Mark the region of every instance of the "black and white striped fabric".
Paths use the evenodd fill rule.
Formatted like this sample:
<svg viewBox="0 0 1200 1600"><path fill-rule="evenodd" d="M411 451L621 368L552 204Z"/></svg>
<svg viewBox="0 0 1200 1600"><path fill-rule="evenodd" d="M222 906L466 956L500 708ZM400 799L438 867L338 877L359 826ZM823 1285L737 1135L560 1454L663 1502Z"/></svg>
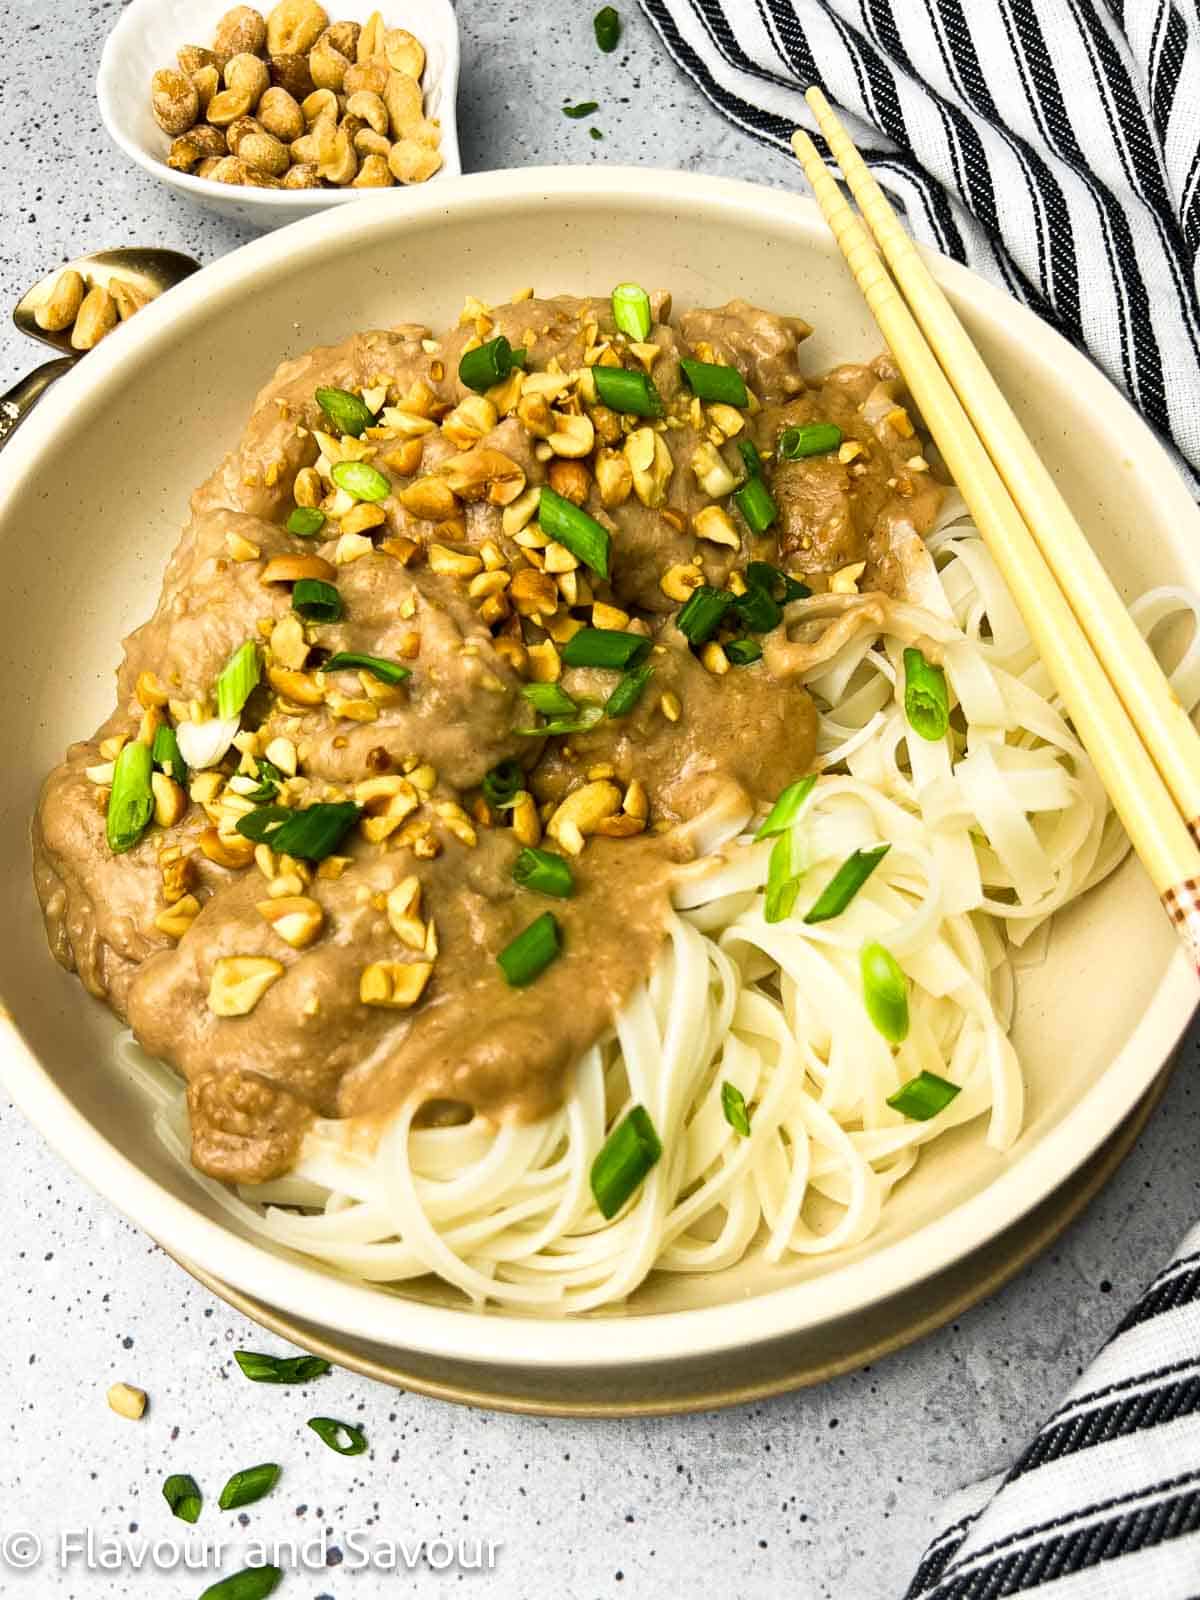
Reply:
<svg viewBox="0 0 1200 1600"><path fill-rule="evenodd" d="M1193 470L1200 470L1200 311L1196 273L1200 239L1200 8L1195 0L640 0L672 56L714 103L744 130L787 153L795 126L814 129L801 92L818 83L846 119L852 136L917 237L1005 288L1088 353Z"/></svg>
<svg viewBox="0 0 1200 1600"><path fill-rule="evenodd" d="M640 0L674 59L731 121L786 153L796 125L814 129L801 93L816 82L838 107L877 178L904 211L912 233L1008 290L1090 355L1176 451L1195 488L1200 467L1200 316L1196 272L1200 241L1200 0ZM907 1590L906 1600L992 1600L1032 1593L1054 1600L1200 1600L1200 1231L1197 1227L1113 1336L1086 1374L1005 1475L960 1495Z"/></svg>

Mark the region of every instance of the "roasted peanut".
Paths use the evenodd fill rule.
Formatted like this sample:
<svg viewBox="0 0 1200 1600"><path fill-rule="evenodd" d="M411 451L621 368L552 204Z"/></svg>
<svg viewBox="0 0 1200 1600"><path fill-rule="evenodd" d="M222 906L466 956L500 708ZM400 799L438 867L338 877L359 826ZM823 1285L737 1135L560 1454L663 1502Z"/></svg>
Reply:
<svg viewBox="0 0 1200 1600"><path fill-rule="evenodd" d="M264 131L261 124L256 117L248 114L240 117L226 127L224 134L228 153L239 157L241 153L240 147L243 139L253 133L260 133Z"/></svg>
<svg viewBox="0 0 1200 1600"><path fill-rule="evenodd" d="M356 61L358 42L361 32L361 26L357 21L343 20L331 23L317 41L318 46L322 41L327 41L352 63Z"/></svg>
<svg viewBox="0 0 1200 1600"><path fill-rule="evenodd" d="M72 347L78 350L90 350L118 324L118 314L116 304L107 290L96 284L84 297L75 320L70 340Z"/></svg>
<svg viewBox="0 0 1200 1600"><path fill-rule="evenodd" d="M196 122L200 111L199 97L195 86L186 74L174 68L164 68L154 73L152 80L152 110L158 125L167 133L177 135L183 133Z"/></svg>
<svg viewBox="0 0 1200 1600"><path fill-rule="evenodd" d="M347 71L343 85L343 91L348 97L363 91L374 93L382 97L386 88L390 70L383 58L371 58L352 65Z"/></svg>
<svg viewBox="0 0 1200 1600"><path fill-rule="evenodd" d="M606 819L614 816L621 810L622 794L620 788L608 779L586 783L570 793L554 811L546 826L547 836L556 841L571 854L579 854L588 835L596 832L599 824Z"/></svg>
<svg viewBox="0 0 1200 1600"><path fill-rule="evenodd" d="M214 50L195 45L184 45L177 50L177 60L180 70L190 78L201 69L211 67L220 72L228 55L236 51L227 52L225 56L219 56Z"/></svg>
<svg viewBox="0 0 1200 1600"><path fill-rule="evenodd" d="M454 493L443 479L429 476L417 480L401 491L397 497L406 510L423 520L438 521L454 516L458 509L458 503Z"/></svg>
<svg viewBox="0 0 1200 1600"><path fill-rule="evenodd" d="M320 905L308 896L289 895L271 898L257 903L256 909L277 935L293 948L299 949L307 947L320 935L325 916Z"/></svg>
<svg viewBox="0 0 1200 1600"><path fill-rule="evenodd" d="M417 184L429 180L443 165L441 153L436 149L410 138L400 138L391 148L388 154L389 169L398 182L405 185Z"/></svg>
<svg viewBox="0 0 1200 1600"><path fill-rule="evenodd" d="M425 51L419 40L411 33L402 28L393 28L386 32L383 39L383 53L389 66L395 71L416 80L420 80L425 64Z"/></svg>
<svg viewBox="0 0 1200 1600"><path fill-rule="evenodd" d="M735 549L740 548L740 537L731 519L723 507L714 504L705 507L694 515L692 519L693 528L697 535L709 541Z"/></svg>
<svg viewBox="0 0 1200 1600"><path fill-rule="evenodd" d="M364 969L360 978L360 999L363 1004L406 1010L416 1004L424 990L433 971L432 963L424 962L394 963L374 963Z"/></svg>
<svg viewBox="0 0 1200 1600"><path fill-rule="evenodd" d="M264 130L287 145L304 134L306 124L299 104L287 90L277 85L267 89L259 102L256 114Z"/></svg>
<svg viewBox="0 0 1200 1600"><path fill-rule="evenodd" d="M305 578L331 582L336 576L333 566L321 557L309 554L299 555L286 554L273 557L261 573L262 583L285 582L294 582Z"/></svg>
<svg viewBox="0 0 1200 1600"><path fill-rule="evenodd" d="M237 6L223 15L217 24L213 39L213 52L225 61L241 53L258 54L262 51L267 40L267 24L260 12L248 6Z"/></svg>
<svg viewBox="0 0 1200 1600"><path fill-rule="evenodd" d="M200 114L205 116L212 100L220 88L221 80L220 70L214 65L206 65L197 69L190 76L197 93Z"/></svg>
<svg viewBox="0 0 1200 1600"><path fill-rule="evenodd" d="M301 161L293 164L282 180L283 187L290 189L303 189L320 187L320 173L315 163Z"/></svg>
<svg viewBox="0 0 1200 1600"><path fill-rule="evenodd" d="M279 178L289 169L290 159L287 148L276 138L265 131L249 133L240 140L237 154L251 168Z"/></svg>
<svg viewBox="0 0 1200 1600"><path fill-rule="evenodd" d="M351 183L358 170L358 156L348 135L341 129L333 130L330 123L322 120L318 123L316 135L318 143L318 169L322 178L338 187Z"/></svg>
<svg viewBox="0 0 1200 1600"><path fill-rule="evenodd" d="M268 53L272 56L308 52L329 25L329 16L315 0L281 0L268 15L266 22L266 44Z"/></svg>
<svg viewBox="0 0 1200 1600"><path fill-rule="evenodd" d="M376 10L369 17L366 23L362 25L358 39L356 56L359 63L365 62L382 52L386 29L380 11Z"/></svg>
<svg viewBox="0 0 1200 1600"><path fill-rule="evenodd" d="M286 90L298 103L303 101L314 89L306 53L272 54L270 61L270 74L272 84Z"/></svg>
<svg viewBox="0 0 1200 1600"><path fill-rule="evenodd" d="M309 52L309 66L314 85L338 93L342 92L347 72L351 64L342 53L326 40L322 39L315 44Z"/></svg>
<svg viewBox="0 0 1200 1600"><path fill-rule="evenodd" d="M393 137L404 138L418 124L423 120L423 100L420 86L413 78L395 70L389 70L382 97L388 111Z"/></svg>
<svg viewBox="0 0 1200 1600"><path fill-rule="evenodd" d="M173 169L188 172L194 170L203 159L210 158L218 159L227 153L226 139L221 130L207 124L198 124L174 140L168 153L167 162Z"/></svg>
<svg viewBox="0 0 1200 1600"><path fill-rule="evenodd" d="M348 97L346 105L347 114L360 117L375 133L386 136L389 132L390 122L387 109L381 96L368 90L360 90Z"/></svg>
<svg viewBox="0 0 1200 1600"><path fill-rule="evenodd" d="M284 965L270 958L254 956L219 957L214 965L208 993L208 1004L211 1011L219 1017L235 1017L248 1014L254 1009L271 985L284 975Z"/></svg>
<svg viewBox="0 0 1200 1600"><path fill-rule="evenodd" d="M581 460L561 458L550 463L547 474L549 486L555 492L579 506L585 505L591 486L591 475Z"/></svg>
<svg viewBox="0 0 1200 1600"><path fill-rule="evenodd" d="M237 870L248 866L254 861L254 842L238 834L220 834L215 826L206 829L199 835L198 842L200 850L208 860L231 870Z"/></svg>
<svg viewBox="0 0 1200 1600"><path fill-rule="evenodd" d="M226 66L224 76L226 88L214 96L207 109L207 121L217 126L226 126L251 112L269 85L269 74L265 63L254 55L244 53L233 56Z"/></svg>
<svg viewBox="0 0 1200 1600"><path fill-rule="evenodd" d="M512 604L521 616L532 617L551 614L557 609L559 596L553 577L532 567L524 567L514 574L510 588Z"/></svg>
<svg viewBox="0 0 1200 1600"><path fill-rule="evenodd" d="M46 300L35 309L35 320L38 326L47 331L64 331L74 323L84 300L86 286L83 277L74 269L67 268L58 275Z"/></svg>

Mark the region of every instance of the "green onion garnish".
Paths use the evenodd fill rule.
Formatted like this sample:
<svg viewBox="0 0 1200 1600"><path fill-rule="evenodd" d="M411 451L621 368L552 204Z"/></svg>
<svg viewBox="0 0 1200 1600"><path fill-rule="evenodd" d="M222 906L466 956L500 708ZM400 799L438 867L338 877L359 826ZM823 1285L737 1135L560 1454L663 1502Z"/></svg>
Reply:
<svg viewBox="0 0 1200 1600"><path fill-rule="evenodd" d="M608 579L611 542L609 533L598 521L547 486L542 486L538 506L538 519L541 530L551 539L561 544L600 577Z"/></svg>
<svg viewBox="0 0 1200 1600"><path fill-rule="evenodd" d="M778 517L778 508L763 479L757 476L752 476L731 496L753 532L762 534Z"/></svg>
<svg viewBox="0 0 1200 1600"><path fill-rule="evenodd" d="M780 435L777 444L777 454L780 459L793 460L829 453L838 448L844 437L842 430L834 424L817 422L785 428Z"/></svg>
<svg viewBox="0 0 1200 1600"><path fill-rule="evenodd" d="M722 1108L726 1121L741 1137L748 1137L751 1131L750 1116L743 1093L731 1082L727 1080L722 1082L721 1093Z"/></svg>
<svg viewBox="0 0 1200 1600"><path fill-rule="evenodd" d="M949 697L945 674L941 667L931 664L919 649L908 647L903 652L905 675L904 706L907 720L919 737L935 743L945 737L949 724Z"/></svg>
<svg viewBox="0 0 1200 1600"><path fill-rule="evenodd" d="M646 291L637 283L625 282L616 286L612 293L612 312L618 330L624 333L634 342L643 343L648 341L652 326L652 316L650 300Z"/></svg>
<svg viewBox="0 0 1200 1600"><path fill-rule="evenodd" d="M322 670L326 672L339 670L360 669L368 672L378 679L390 685L397 685L412 675L410 669L385 658L352 652L337 652L324 663Z"/></svg>
<svg viewBox="0 0 1200 1600"><path fill-rule="evenodd" d="M307 538L314 537L320 533L326 523L326 514L318 508L302 507L296 506L290 513L286 522L286 530L295 536Z"/></svg>
<svg viewBox="0 0 1200 1600"><path fill-rule="evenodd" d="M793 826L797 820L817 781L816 774L809 774L787 786L782 792L755 835L756 842L774 836Z"/></svg>
<svg viewBox="0 0 1200 1600"><path fill-rule="evenodd" d="M729 404L737 408L746 408L749 403L749 395L744 381L738 368L700 361L684 357L680 362L680 367L690 388L703 401Z"/></svg>
<svg viewBox="0 0 1200 1600"><path fill-rule="evenodd" d="M906 1038L909 1030L909 1013L906 978L891 952L878 942L866 942L860 953L860 966L867 1012L878 1031L891 1043L899 1044Z"/></svg>
<svg viewBox="0 0 1200 1600"><path fill-rule="evenodd" d="M265 1463L233 1473L221 1491L218 1503L221 1510L233 1510L256 1502L266 1496L273 1489L280 1475L280 1467L273 1463Z"/></svg>
<svg viewBox="0 0 1200 1600"><path fill-rule="evenodd" d="M175 729L168 724L163 723L156 731L152 748L152 760L155 767L180 784L187 786L188 770L180 752Z"/></svg>
<svg viewBox="0 0 1200 1600"><path fill-rule="evenodd" d="M218 717L223 720L237 717L259 680L261 663L257 642L248 640L233 653L217 678L215 685Z"/></svg>
<svg viewBox="0 0 1200 1600"><path fill-rule="evenodd" d="M264 757L255 757L257 770L255 775L258 781L256 788L244 797L258 804L262 804L273 800L285 783L285 775L271 762Z"/></svg>
<svg viewBox="0 0 1200 1600"><path fill-rule="evenodd" d="M292 608L301 616L308 620L323 623L337 622L342 614L342 603L340 594L336 587L320 579L302 578L293 585L292 596Z"/></svg>
<svg viewBox="0 0 1200 1600"><path fill-rule="evenodd" d="M150 746L132 740L122 747L114 763L114 775L106 813L106 834L109 847L114 854L124 853L136 845L153 816L154 800L151 784L152 756Z"/></svg>
<svg viewBox="0 0 1200 1600"><path fill-rule="evenodd" d="M277 1566L269 1565L245 1569L206 1588L198 1600L265 1600L274 1593L283 1577L282 1569Z"/></svg>
<svg viewBox="0 0 1200 1600"><path fill-rule="evenodd" d="M924 1070L904 1084L899 1090L887 1098L888 1105L910 1119L920 1121L927 1121L945 1109L960 1092L961 1087L935 1074Z"/></svg>
<svg viewBox="0 0 1200 1600"><path fill-rule="evenodd" d="M378 502L390 496L392 486L387 476L365 461L343 461L334 464L330 469L332 481L357 501L368 502Z"/></svg>
<svg viewBox="0 0 1200 1600"><path fill-rule="evenodd" d="M598 109L599 103L594 101L585 101L573 105L567 104L562 107L563 114L569 118L578 120L589 116Z"/></svg>
<svg viewBox="0 0 1200 1600"><path fill-rule="evenodd" d="M619 670L640 664L650 652L651 641L639 634L617 630L583 628L572 636L561 649L562 664L573 667L592 667Z"/></svg>
<svg viewBox="0 0 1200 1600"><path fill-rule="evenodd" d="M766 633L772 631L782 620L782 609L768 589L758 586L750 586L745 594L736 597L733 602L742 626L752 633Z"/></svg>
<svg viewBox="0 0 1200 1600"><path fill-rule="evenodd" d="M663 413L663 404L658 391L645 373L621 368L597 365L591 368L595 388L600 402L615 412L632 414L643 417L660 417Z"/></svg>
<svg viewBox="0 0 1200 1600"><path fill-rule="evenodd" d="M520 763L511 757L499 763L485 774L481 784L482 794L492 810L503 810L511 808L517 796L525 787L525 772Z"/></svg>
<svg viewBox="0 0 1200 1600"><path fill-rule="evenodd" d="M837 917L846 909L891 847L888 842L873 847L855 850L839 868L804 918L806 924L814 924Z"/></svg>
<svg viewBox="0 0 1200 1600"><path fill-rule="evenodd" d="M780 569L761 561L751 561L746 568L745 581L749 587L765 589L775 599L785 604L797 599L810 597L813 591L806 585Z"/></svg>
<svg viewBox="0 0 1200 1600"><path fill-rule="evenodd" d="M514 366L519 364L509 340L503 335L499 335L485 343L464 353L459 363L459 379L465 386L477 392L483 392L506 379L510 374Z"/></svg>
<svg viewBox="0 0 1200 1600"><path fill-rule="evenodd" d="M596 726L604 717L604 708L593 702L578 705L574 714L554 719L535 727L513 729L520 736L547 738L551 736L569 735L588 731Z"/></svg>
<svg viewBox="0 0 1200 1600"><path fill-rule="evenodd" d="M355 1425L324 1417L308 1418L307 1426L315 1432L329 1448L344 1456L357 1456L367 1451L367 1441L363 1430Z"/></svg>
<svg viewBox="0 0 1200 1600"><path fill-rule="evenodd" d="M319 387L315 393L316 402L336 429L342 434L358 437L372 424L375 416L360 397L344 389L333 387Z"/></svg>
<svg viewBox="0 0 1200 1600"><path fill-rule="evenodd" d="M538 917L499 953L497 960L510 986L521 987L531 983L561 952L561 931L556 918L547 911Z"/></svg>
<svg viewBox="0 0 1200 1600"><path fill-rule="evenodd" d="M577 712L578 708L576 701L557 683L530 683L522 686L521 692L537 711L548 716L568 716Z"/></svg>
<svg viewBox="0 0 1200 1600"><path fill-rule="evenodd" d="M163 1494L173 1515L191 1524L198 1522L202 1507L202 1494L193 1476L182 1474L176 1474L167 1477L163 1485Z"/></svg>
<svg viewBox="0 0 1200 1600"><path fill-rule="evenodd" d="M707 585L701 585L693 591L676 616L676 625L692 645L702 644L716 631L729 607L734 603L734 596L726 591L719 590Z"/></svg>
<svg viewBox="0 0 1200 1600"><path fill-rule="evenodd" d="M320 861L335 852L350 828L360 817L362 808L352 802L316 803L301 809L291 809L275 806L260 807L238 819L235 829L256 842L265 842L276 852L311 861Z"/></svg>
<svg viewBox="0 0 1200 1600"><path fill-rule="evenodd" d="M570 866L563 857L540 849L528 847L522 850L512 868L512 879L521 887L558 898L568 898L573 892L574 884Z"/></svg>
<svg viewBox="0 0 1200 1600"><path fill-rule="evenodd" d="M235 1350L234 1357L242 1373L251 1381L274 1384L302 1383L327 1374L332 1370L330 1363L322 1358L310 1355L285 1358L258 1352Z"/></svg>
<svg viewBox="0 0 1200 1600"><path fill-rule="evenodd" d="M600 1213L608 1220L615 1216L628 1199L640 1185L661 1156L662 1146L651 1119L643 1106L636 1105L608 1137L594 1160L590 1174L591 1189Z"/></svg>
<svg viewBox="0 0 1200 1600"><path fill-rule="evenodd" d="M595 14L593 24L597 45L602 52L611 53L616 49L620 38L621 24L619 13L612 5L606 5Z"/></svg>
<svg viewBox="0 0 1200 1600"><path fill-rule="evenodd" d="M625 673L605 703L604 710L606 716L610 718L619 718L630 714L636 707L648 682L653 675L654 667L647 664L633 669Z"/></svg>
<svg viewBox="0 0 1200 1600"><path fill-rule="evenodd" d="M768 865L768 876L764 900L764 918L767 923L774 924L786 920L793 912L804 870L804 861L800 839L793 828L779 834L774 843Z"/></svg>
<svg viewBox="0 0 1200 1600"><path fill-rule="evenodd" d="M730 662L738 666L750 665L762 658L762 647L754 640L747 638L739 638L727 642L723 647L726 655Z"/></svg>
<svg viewBox="0 0 1200 1600"><path fill-rule="evenodd" d="M741 455L749 477L761 477L763 472L763 463L757 447L751 439L742 439L737 442L738 451Z"/></svg>

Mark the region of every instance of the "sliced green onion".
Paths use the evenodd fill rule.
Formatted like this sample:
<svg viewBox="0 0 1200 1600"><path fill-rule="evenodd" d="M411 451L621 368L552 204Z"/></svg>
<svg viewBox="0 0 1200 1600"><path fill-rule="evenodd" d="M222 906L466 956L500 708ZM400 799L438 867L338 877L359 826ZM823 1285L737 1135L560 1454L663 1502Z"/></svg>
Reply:
<svg viewBox="0 0 1200 1600"><path fill-rule="evenodd" d="M350 828L360 818L362 808L352 802L316 803L301 809L291 809L275 806L260 807L237 820L236 830L254 841L268 843L274 851L307 860L320 861L335 852Z"/></svg>
<svg viewBox="0 0 1200 1600"><path fill-rule="evenodd" d="M611 53L617 48L621 30L621 22L619 14L613 6L607 4L594 15L593 24L597 45L602 52Z"/></svg>
<svg viewBox="0 0 1200 1600"><path fill-rule="evenodd" d="M872 1022L885 1039L894 1044L902 1043L909 1031L909 1014L907 980L891 952L879 942L866 942L860 953L860 964L866 1008Z"/></svg>
<svg viewBox="0 0 1200 1600"><path fill-rule="evenodd" d="M292 596L292 608L301 616L311 621L326 623L336 622L342 615L342 603L340 594L336 587L320 579L302 578L293 585Z"/></svg>
<svg viewBox="0 0 1200 1600"><path fill-rule="evenodd" d="M558 898L567 898L573 893L574 883L570 867L563 857L540 849L528 847L522 850L512 868L512 879L521 887Z"/></svg>
<svg viewBox="0 0 1200 1600"><path fill-rule="evenodd" d="M737 447L745 465L749 477L761 477L763 472L763 464L761 456L754 442L748 438L737 441Z"/></svg>
<svg viewBox="0 0 1200 1600"><path fill-rule="evenodd" d="M367 1451L367 1440L361 1427L326 1417L308 1418L307 1426L315 1432L330 1449L343 1456L357 1456Z"/></svg>
<svg viewBox="0 0 1200 1600"><path fill-rule="evenodd" d="M606 716L610 718L619 718L630 714L639 702L646 686L654 672L653 666L647 664L626 672L621 679L605 703L604 710Z"/></svg>
<svg viewBox="0 0 1200 1600"><path fill-rule="evenodd" d="M360 669L368 672L381 681L394 686L411 676L411 670L386 658L352 652L337 652L324 663L322 670L326 672L341 670Z"/></svg>
<svg viewBox="0 0 1200 1600"><path fill-rule="evenodd" d="M536 727L514 729L518 735L530 737L545 737L574 734L588 731L596 726L603 718L605 713L602 706L589 702L578 706L574 715L555 719Z"/></svg>
<svg viewBox="0 0 1200 1600"><path fill-rule="evenodd" d="M489 807L494 810L507 810L514 804L516 796L525 788L525 771L519 762L511 757L499 763L485 774L481 784L482 793Z"/></svg>
<svg viewBox="0 0 1200 1600"><path fill-rule="evenodd" d="M511 355L511 362L513 367L524 369L527 363L528 353L526 346L512 348Z"/></svg>
<svg viewBox="0 0 1200 1600"><path fill-rule="evenodd" d="M332 1369L330 1363L322 1358L310 1355L285 1358L258 1352L235 1350L234 1357L242 1373L251 1381L273 1384L303 1383L328 1374Z"/></svg>
<svg viewBox="0 0 1200 1600"><path fill-rule="evenodd" d="M510 986L521 987L530 984L561 953L561 931L556 919L549 911L540 915L499 953L497 960Z"/></svg>
<svg viewBox="0 0 1200 1600"><path fill-rule="evenodd" d="M268 1564L263 1566L245 1569L206 1588L198 1600L265 1600L274 1593L283 1577L282 1569L277 1566Z"/></svg>
<svg viewBox="0 0 1200 1600"><path fill-rule="evenodd" d="M568 716L577 712L578 706L575 700L557 683L530 683L522 686L521 692L537 711L548 716Z"/></svg>
<svg viewBox="0 0 1200 1600"><path fill-rule="evenodd" d="M727 642L723 647L728 660L735 665L740 666L750 665L762 658L762 646L750 638L739 638Z"/></svg>
<svg viewBox="0 0 1200 1600"><path fill-rule="evenodd" d="M752 476L731 497L754 533L764 533L778 517L778 508L762 477Z"/></svg>
<svg viewBox="0 0 1200 1600"><path fill-rule="evenodd" d="M652 314L649 296L642 286L632 282L624 282L616 286L612 293L612 312L618 330L624 333L634 342L643 343L648 341L652 326Z"/></svg>
<svg viewBox="0 0 1200 1600"><path fill-rule="evenodd" d="M366 502L380 502L391 494L392 486L386 475L365 461L341 461L333 465L330 470L331 477L336 486L343 489L357 501Z"/></svg>
<svg viewBox="0 0 1200 1600"><path fill-rule="evenodd" d="M459 379L465 386L477 392L483 392L506 379L515 365L514 352L509 340L503 335L499 335L485 343L464 353L459 363Z"/></svg>
<svg viewBox="0 0 1200 1600"><path fill-rule="evenodd" d="M219 674L215 684L218 716L221 720L228 720L238 716L260 678L261 660L257 643L249 639L235 651Z"/></svg>
<svg viewBox="0 0 1200 1600"><path fill-rule="evenodd" d="M263 1463L253 1467L235 1472L228 1480L222 1490L218 1502L220 1509L226 1511L240 1508L258 1501L271 1492L280 1475L281 1468L275 1463Z"/></svg>
<svg viewBox="0 0 1200 1600"><path fill-rule="evenodd" d="M193 1525L198 1521L202 1507L202 1496L198 1485L192 1475L176 1474L167 1477L163 1484L163 1494L173 1515Z"/></svg>
<svg viewBox="0 0 1200 1600"><path fill-rule="evenodd" d="M836 918L846 909L891 847L888 842L873 847L855 850L839 868L804 918L806 924L814 924Z"/></svg>
<svg viewBox="0 0 1200 1600"><path fill-rule="evenodd" d="M755 835L756 842L774 836L793 826L798 819L817 781L816 774L809 774L787 786L782 792Z"/></svg>
<svg viewBox="0 0 1200 1600"><path fill-rule="evenodd" d="M286 527L287 531L295 536L307 538L314 537L320 533L326 523L326 514L318 508L296 506L287 518Z"/></svg>
<svg viewBox="0 0 1200 1600"><path fill-rule="evenodd" d="M588 128L589 135L593 141L601 141L605 138L602 130L598 127L593 125Z"/></svg>
<svg viewBox="0 0 1200 1600"><path fill-rule="evenodd" d="M599 103L594 101L586 101L572 105L568 104L563 106L563 113L566 117L577 120L589 116L598 109Z"/></svg>
<svg viewBox="0 0 1200 1600"><path fill-rule="evenodd" d="M887 1098L888 1105L910 1119L918 1121L928 1121L947 1107L960 1092L961 1087L933 1073L924 1070L904 1084L899 1090Z"/></svg>
<svg viewBox="0 0 1200 1600"><path fill-rule="evenodd" d="M741 1137L749 1137L751 1130L750 1117L744 1095L732 1082L727 1080L722 1082L721 1093L722 1108L726 1121Z"/></svg>
<svg viewBox="0 0 1200 1600"><path fill-rule="evenodd" d="M593 667L618 670L637 665L650 653L651 641L642 635L626 631L592 628L583 628L569 639L560 651L563 664L573 667Z"/></svg>
<svg viewBox="0 0 1200 1600"><path fill-rule="evenodd" d="M745 574L745 581L749 587L765 589L775 599L785 604L793 600L810 597L812 592L809 587L782 570L762 561L753 561L748 564Z"/></svg>
<svg viewBox="0 0 1200 1600"><path fill-rule="evenodd" d="M746 408L749 404L749 395L741 373L734 367L699 361L691 358L683 358L680 362L680 367L691 390L703 401L729 404L737 408Z"/></svg>
<svg viewBox="0 0 1200 1600"><path fill-rule="evenodd" d="M662 1145L650 1117L643 1106L637 1104L609 1135L592 1164L590 1175L591 1189L600 1213L608 1220L615 1216L661 1157Z"/></svg>
<svg viewBox="0 0 1200 1600"><path fill-rule="evenodd" d="M758 586L750 586L745 594L735 597L733 602L742 626L751 633L766 633L771 631L782 622L782 609L768 589Z"/></svg>
<svg viewBox="0 0 1200 1600"><path fill-rule="evenodd" d="M344 389L333 387L318 387L315 394L318 405L332 424L341 434L359 437L374 421L374 414L360 397Z"/></svg>
<svg viewBox="0 0 1200 1600"><path fill-rule="evenodd" d="M124 745L115 760L113 779L106 813L106 834L109 847L114 854L124 853L137 844L153 816L154 802L151 780L153 767L151 747L136 741L131 741Z"/></svg>
<svg viewBox="0 0 1200 1600"><path fill-rule="evenodd" d="M538 518L540 528L549 538L561 544L600 577L608 579L611 543L609 533L598 521L547 486L543 486L540 491Z"/></svg>
<svg viewBox="0 0 1200 1600"><path fill-rule="evenodd" d="M908 647L903 652L905 675L904 708L908 722L922 739L933 742L943 739L949 726L949 697L945 674L941 667L931 664L919 649Z"/></svg>
<svg viewBox="0 0 1200 1600"><path fill-rule="evenodd" d="M676 625L692 645L702 644L715 632L735 598L732 594L706 585L701 585L692 592L676 616Z"/></svg>
<svg viewBox="0 0 1200 1600"><path fill-rule="evenodd" d="M767 923L774 924L786 920L793 912L804 870L804 861L800 839L795 829L789 829L777 835L768 864L768 876L764 899L764 918Z"/></svg>
<svg viewBox="0 0 1200 1600"><path fill-rule="evenodd" d="M658 391L645 373L621 368L596 365L591 368L595 388L600 402L615 412L632 414L643 417L660 417L663 413L663 403Z"/></svg>
<svg viewBox="0 0 1200 1600"><path fill-rule="evenodd" d="M171 725L163 723L156 731L152 748L152 760L155 767L181 785L187 786L188 770L180 751L175 730Z"/></svg>
<svg viewBox="0 0 1200 1600"><path fill-rule="evenodd" d="M285 782L285 775L270 761L261 756L255 758L257 769L256 775L258 782L257 787L244 797L258 804L266 803L274 799Z"/></svg>
<svg viewBox="0 0 1200 1600"><path fill-rule="evenodd" d="M839 448L844 436L842 430L834 424L816 422L785 428L780 435L777 444L777 454L780 459L793 460L829 453Z"/></svg>

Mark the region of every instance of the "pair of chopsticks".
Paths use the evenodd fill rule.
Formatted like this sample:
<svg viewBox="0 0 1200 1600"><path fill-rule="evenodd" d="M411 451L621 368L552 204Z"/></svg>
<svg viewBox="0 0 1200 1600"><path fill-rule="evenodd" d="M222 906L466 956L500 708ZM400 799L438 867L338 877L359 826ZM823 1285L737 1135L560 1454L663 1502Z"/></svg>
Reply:
<svg viewBox="0 0 1200 1600"><path fill-rule="evenodd" d="M1064 500L948 301L820 89L810 88L805 97L862 215L851 208L807 134L797 130L791 142L818 202L938 448L1021 612L1064 706L1194 965L1200 966L1200 738Z"/></svg>

